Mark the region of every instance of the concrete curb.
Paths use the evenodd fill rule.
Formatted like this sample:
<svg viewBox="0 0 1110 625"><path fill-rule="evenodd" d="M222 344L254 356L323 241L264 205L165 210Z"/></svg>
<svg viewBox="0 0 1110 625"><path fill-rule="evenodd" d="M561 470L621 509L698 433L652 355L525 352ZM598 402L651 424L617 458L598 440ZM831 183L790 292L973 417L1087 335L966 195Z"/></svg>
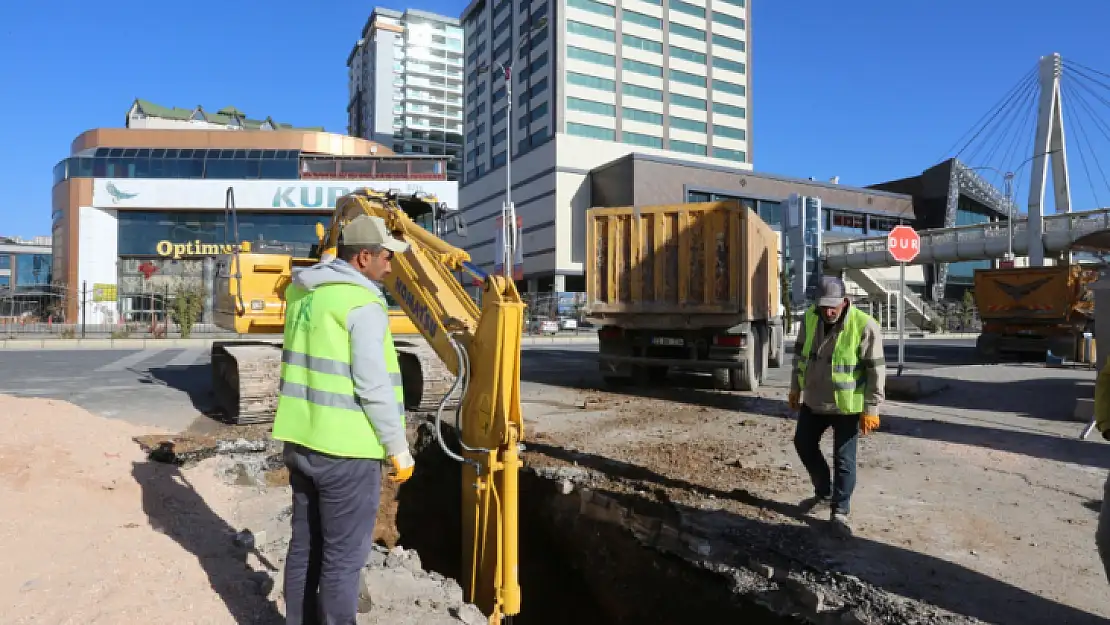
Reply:
<svg viewBox="0 0 1110 625"><path fill-rule="evenodd" d="M263 336L174 338L159 339L149 338L97 338L75 339L49 338L36 339L24 338L0 340L0 350L21 351L46 350L141 350L155 348L184 348L211 347L212 343L220 341L245 341L280 342L281 336ZM596 334L589 336L524 336L521 345L549 345L572 344L597 342Z"/></svg>

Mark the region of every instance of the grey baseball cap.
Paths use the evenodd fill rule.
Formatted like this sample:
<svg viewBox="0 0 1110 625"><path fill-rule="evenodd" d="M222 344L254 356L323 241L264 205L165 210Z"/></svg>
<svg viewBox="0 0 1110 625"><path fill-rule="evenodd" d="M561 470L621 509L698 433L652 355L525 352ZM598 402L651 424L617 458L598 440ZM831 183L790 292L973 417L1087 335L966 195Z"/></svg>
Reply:
<svg viewBox="0 0 1110 625"><path fill-rule="evenodd" d="M352 246L380 246L395 253L403 253L409 248L409 244L393 237L388 231L383 218L363 214L356 217L342 228L342 244Z"/></svg>
<svg viewBox="0 0 1110 625"><path fill-rule="evenodd" d="M817 305L821 307L835 307L840 305L847 298L846 288L842 280L836 277L827 276L821 278L819 282L817 296Z"/></svg>

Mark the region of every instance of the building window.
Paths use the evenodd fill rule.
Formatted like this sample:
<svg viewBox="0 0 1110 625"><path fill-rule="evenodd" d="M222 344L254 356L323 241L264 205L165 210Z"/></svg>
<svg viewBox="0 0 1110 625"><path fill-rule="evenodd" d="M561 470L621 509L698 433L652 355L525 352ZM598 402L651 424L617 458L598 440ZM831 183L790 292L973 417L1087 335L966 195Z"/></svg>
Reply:
<svg viewBox="0 0 1110 625"><path fill-rule="evenodd" d="M746 153L741 150L728 149L715 147L713 150L713 157L728 160L740 162L746 162Z"/></svg>
<svg viewBox="0 0 1110 625"><path fill-rule="evenodd" d="M656 65L640 61L624 58L622 62L623 69L653 77L663 77L663 68Z"/></svg>
<svg viewBox="0 0 1110 625"><path fill-rule="evenodd" d="M685 141L677 140L672 138L669 143L670 149L675 151L697 155L705 156L707 152L707 149L705 145Z"/></svg>
<svg viewBox="0 0 1110 625"><path fill-rule="evenodd" d="M568 58L579 60L605 66L615 67L615 57L612 55L567 45L567 54Z"/></svg>
<svg viewBox="0 0 1110 625"><path fill-rule="evenodd" d="M879 234L888 233L893 230L895 226L899 225L901 220L893 217L886 217L871 215L869 217L868 232L872 234Z"/></svg>
<svg viewBox="0 0 1110 625"><path fill-rule="evenodd" d="M700 65L705 65L707 62L707 57L705 54L690 50L674 45L670 45L669 48L670 55L672 58L676 58L691 62Z"/></svg>
<svg viewBox="0 0 1110 625"><path fill-rule="evenodd" d="M662 138L639 133L625 131L622 134L622 142L628 144L661 149L663 146L663 142Z"/></svg>
<svg viewBox="0 0 1110 625"><path fill-rule="evenodd" d="M615 141L615 130L590 125L568 122L567 125L567 133L570 134L595 139Z"/></svg>
<svg viewBox="0 0 1110 625"><path fill-rule="evenodd" d="M614 31L604 28L579 22L567 20L567 32L593 38L604 41L615 42L615 35Z"/></svg>
<svg viewBox="0 0 1110 625"><path fill-rule="evenodd" d="M706 15L705 10L703 7L698 6L678 0L670 0L670 10L690 15L704 19Z"/></svg>
<svg viewBox="0 0 1110 625"><path fill-rule="evenodd" d="M745 67L744 63L730 60L719 56L715 56L712 63L713 67L719 69L730 71L741 74L745 73Z"/></svg>
<svg viewBox="0 0 1110 625"><path fill-rule="evenodd" d="M707 102L705 99L695 98L681 94L673 93L670 96L671 105L681 106L703 111L707 110ZM714 105L714 110L716 110L717 104Z"/></svg>
<svg viewBox="0 0 1110 625"><path fill-rule="evenodd" d="M745 45L744 41L713 33L712 42L717 45L741 52L745 52Z"/></svg>
<svg viewBox="0 0 1110 625"><path fill-rule="evenodd" d="M567 104L568 109L599 115L611 117L615 117L615 106L611 105L573 97L567 97Z"/></svg>
<svg viewBox="0 0 1110 625"><path fill-rule="evenodd" d="M741 30L745 28L745 21L743 18L737 17L723 13L714 11L712 14L712 18L715 23L718 23L733 27Z"/></svg>
<svg viewBox="0 0 1110 625"><path fill-rule="evenodd" d="M705 133L707 128L706 123L679 117L671 116L671 120L670 124L672 128L680 129L695 132Z"/></svg>
<svg viewBox="0 0 1110 625"><path fill-rule="evenodd" d="M865 226L866 216L862 214L849 213L840 211L831 211L829 231L857 234L861 235L866 233Z"/></svg>
<svg viewBox="0 0 1110 625"><path fill-rule="evenodd" d="M746 118L746 112L744 108L738 106L714 102L713 105L713 112L716 114L727 115L740 118Z"/></svg>
<svg viewBox="0 0 1110 625"><path fill-rule="evenodd" d="M695 28L674 22L669 23L669 30L671 35L677 35L700 41L706 41L706 32L703 30Z"/></svg>
<svg viewBox="0 0 1110 625"><path fill-rule="evenodd" d="M714 136L739 140L746 140L746 133L745 129L713 124L713 132Z"/></svg>
<svg viewBox="0 0 1110 625"><path fill-rule="evenodd" d="M622 20L628 22L655 29L662 30L662 20L658 18L626 9L622 10Z"/></svg>
<svg viewBox="0 0 1110 625"><path fill-rule="evenodd" d="M663 116L657 113L631 108L622 107L622 118L626 120L642 122L661 126L663 122Z"/></svg>
<svg viewBox="0 0 1110 625"><path fill-rule="evenodd" d="M670 71L670 79L673 81L705 88L707 84L707 80L705 77L678 70L672 69Z"/></svg>
<svg viewBox="0 0 1110 625"><path fill-rule="evenodd" d="M623 45L635 49L639 49L650 52L661 53L663 48L661 43L653 41L629 34L622 34Z"/></svg>
<svg viewBox="0 0 1110 625"><path fill-rule="evenodd" d="M625 95L637 97L658 102L662 102L662 91L627 83L622 84L622 90Z"/></svg>
<svg viewBox="0 0 1110 625"><path fill-rule="evenodd" d="M615 17L615 7L613 6L591 0L567 0L567 6L609 17Z"/></svg>
<svg viewBox="0 0 1110 625"><path fill-rule="evenodd" d="M594 89L611 92L615 92L615 81L608 79L592 76L575 72L569 72L566 74L568 83Z"/></svg>

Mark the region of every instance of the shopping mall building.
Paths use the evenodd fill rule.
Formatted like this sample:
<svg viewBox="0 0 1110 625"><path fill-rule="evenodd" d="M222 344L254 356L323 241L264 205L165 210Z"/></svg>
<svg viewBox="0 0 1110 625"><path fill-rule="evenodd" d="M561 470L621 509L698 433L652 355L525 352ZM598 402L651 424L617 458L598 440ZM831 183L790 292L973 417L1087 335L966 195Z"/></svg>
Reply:
<svg viewBox="0 0 1110 625"><path fill-rule="evenodd" d="M457 182L447 181L445 156L397 155L382 145L359 138L249 119L231 107L212 114L200 109L168 109L137 100L128 113L128 128L97 128L80 134L72 143L71 154L54 168L52 203L53 280L65 293L65 318L71 320L92 323L145 322L164 311L165 299L182 281L210 289L215 266L214 257L236 240L282 245L304 255L316 241L315 223L326 222L338 197L359 187L428 192L452 207L457 206ZM225 204L228 188L233 189L238 216L238 236L226 225Z"/></svg>

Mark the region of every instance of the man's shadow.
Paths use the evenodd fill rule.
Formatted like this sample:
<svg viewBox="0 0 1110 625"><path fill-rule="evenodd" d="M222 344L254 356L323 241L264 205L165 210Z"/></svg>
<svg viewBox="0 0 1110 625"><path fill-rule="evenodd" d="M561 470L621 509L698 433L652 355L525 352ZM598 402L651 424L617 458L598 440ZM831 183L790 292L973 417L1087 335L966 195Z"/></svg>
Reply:
<svg viewBox="0 0 1110 625"><path fill-rule="evenodd" d="M132 475L142 489L142 503L152 528L172 538L185 550L195 556L207 575L211 588L218 594L237 623L241 625L278 625L286 622L274 602L267 597L269 587L263 573L256 573L246 564L248 549L235 545L236 530L211 509L176 465L150 460L133 464ZM174 563L164 563L171 568Z"/></svg>

